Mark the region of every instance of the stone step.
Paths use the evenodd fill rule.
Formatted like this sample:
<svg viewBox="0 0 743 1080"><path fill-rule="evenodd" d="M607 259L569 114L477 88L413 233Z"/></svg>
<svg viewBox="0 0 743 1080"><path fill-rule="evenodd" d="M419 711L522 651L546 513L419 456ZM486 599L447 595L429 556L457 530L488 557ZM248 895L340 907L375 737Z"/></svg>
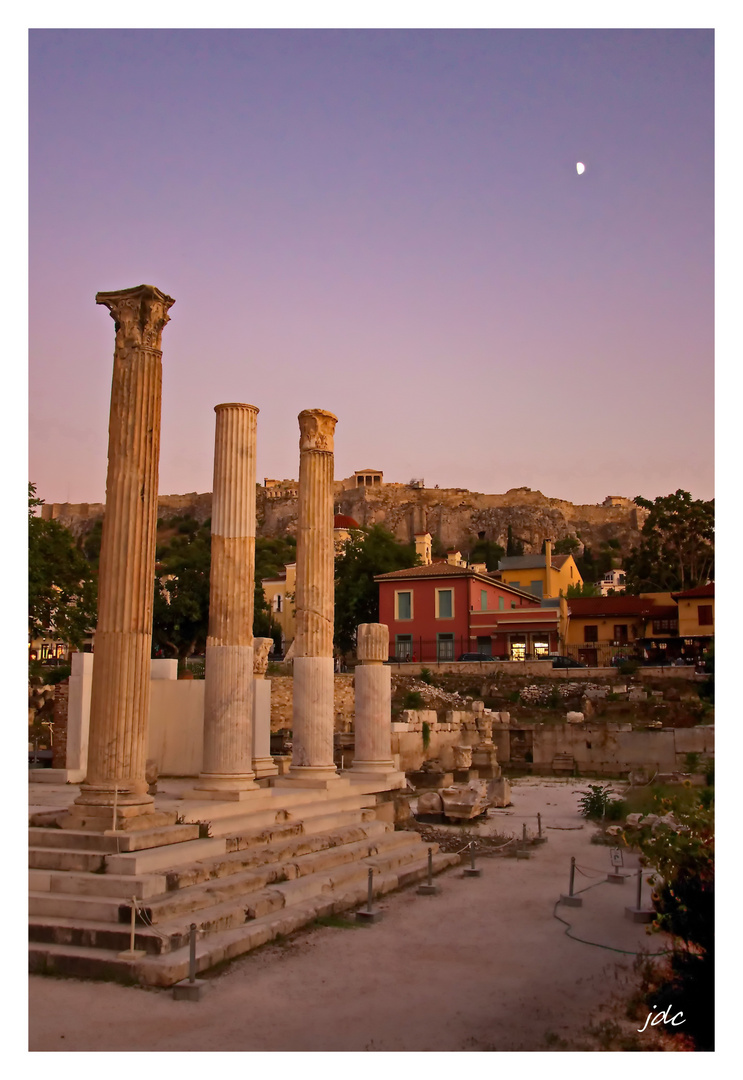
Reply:
<svg viewBox="0 0 743 1080"><path fill-rule="evenodd" d="M197 839L174 845L117 855L106 855L106 867L108 872L125 875L140 875L172 868L194 862L201 858L226 852L226 840L219 838Z"/></svg>
<svg viewBox="0 0 743 1080"><path fill-rule="evenodd" d="M295 834L289 838L260 846L256 845L230 852L226 854L201 859L194 865L171 871L167 876L169 891L187 888L215 878L221 878L251 870L273 863L282 862L326 848L380 836L390 831L390 826L375 819L369 822L346 825L325 834Z"/></svg>
<svg viewBox="0 0 743 1080"><path fill-rule="evenodd" d="M36 892L49 892L53 894L66 894L84 896L116 897L123 901L128 901L133 895L140 899L146 899L166 893L168 889L166 874L151 874L139 876L91 873L78 873L71 871L53 871L31 870L29 874L29 890Z"/></svg>
<svg viewBox="0 0 743 1080"><path fill-rule="evenodd" d="M264 788L247 800L241 801L199 800L185 799L179 800L177 804L179 816L186 822L196 822L208 820L215 822L223 818L238 817L252 818L265 810L277 812L284 808L292 811L293 816L301 816L296 813L298 807L307 810L311 813L314 806L353 794L358 796L358 792L353 792L350 783L343 784L340 791L331 791L324 789L299 788L293 791L290 787L274 788Z"/></svg>
<svg viewBox="0 0 743 1080"><path fill-rule="evenodd" d="M29 845L38 848L44 847L94 851L104 853L122 853L162 846L167 844L185 842L199 837L199 823L162 826L160 828L130 832L120 831L114 834L54 828L29 828Z"/></svg>
<svg viewBox="0 0 743 1080"><path fill-rule="evenodd" d="M112 924L91 924L86 927L74 926L72 920L47 920L36 918L32 924L32 941L29 951L29 969L32 973L51 974L82 978L97 978L167 987L189 975L189 951L187 926L179 946L168 952L154 951L160 941L149 932L136 932L135 947L149 950L147 957L137 960L120 960L116 953L129 945L126 927L115 928ZM287 909L276 910L238 926L199 935L196 950L197 972L202 973L220 963L244 954L280 936L294 932L318 918L341 913L363 903L367 897L366 881L340 881L332 893L319 895ZM427 873L427 850L426 855L385 875L374 875L374 895L379 896L423 879ZM460 862L460 856L452 853L436 853L433 857L433 871L438 873ZM179 938L172 936L174 946Z"/></svg>
<svg viewBox="0 0 743 1080"><path fill-rule="evenodd" d="M100 873L104 871L106 859L106 855L99 852L84 850L77 850L58 848L41 848L29 847L29 869L71 871L94 873Z"/></svg>
<svg viewBox="0 0 743 1080"><path fill-rule="evenodd" d="M144 913L137 918L135 946L152 954L178 950L188 941L190 924L195 921L201 933L214 934L275 912L292 908L313 898L338 890L357 890L366 897L369 865L376 868L375 882L405 865L420 861L420 840L410 841L411 834L393 833L385 836L390 848L365 859L358 857L375 844L356 845L356 860L319 871L308 865L306 874L291 880L281 880L282 866L267 868L264 874L273 878L265 888L260 873L255 876L252 890L240 889L226 895L219 890L210 894L206 889L184 891L171 903L168 897L160 904L143 904ZM32 940L119 949L129 948L129 905L110 900L107 907L90 902L75 909L75 899L45 895L47 904L34 902L30 907L30 932Z"/></svg>
<svg viewBox="0 0 743 1080"><path fill-rule="evenodd" d="M120 898L74 895L46 892L30 892L28 903L29 917L42 916L69 918L84 922L88 921L120 923L120 908L125 902Z"/></svg>
<svg viewBox="0 0 743 1080"><path fill-rule="evenodd" d="M344 815L365 810L375 805L375 796L350 792L332 799L316 799L311 802L287 803L284 798L270 801L265 807L250 809L240 808L240 804L213 804L220 814L210 814L210 808L205 808L199 821L209 821L209 835L214 836L232 836L261 827L284 823L301 822L306 832L310 822L316 819L330 819L334 815Z"/></svg>

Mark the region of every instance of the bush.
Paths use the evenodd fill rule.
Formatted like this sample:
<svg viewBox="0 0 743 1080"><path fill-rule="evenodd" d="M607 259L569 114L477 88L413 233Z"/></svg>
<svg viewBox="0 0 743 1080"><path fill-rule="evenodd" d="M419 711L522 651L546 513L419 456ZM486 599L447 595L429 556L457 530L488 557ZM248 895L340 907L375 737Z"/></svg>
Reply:
<svg viewBox="0 0 743 1080"><path fill-rule="evenodd" d="M715 777L715 762L713 757L704 764L704 773L707 786L714 787Z"/></svg>
<svg viewBox="0 0 743 1080"><path fill-rule="evenodd" d="M429 723L425 720L422 725L422 738L424 750L428 749L430 743L431 729Z"/></svg>
<svg viewBox="0 0 743 1080"><path fill-rule="evenodd" d="M413 710L422 709L424 705L423 697L419 691L408 691L405 695L403 701L403 708Z"/></svg>
<svg viewBox="0 0 743 1080"><path fill-rule="evenodd" d="M622 676L630 676L635 674L638 670L639 665L636 661L630 660L623 660L618 666L618 673Z"/></svg>
<svg viewBox="0 0 743 1080"><path fill-rule="evenodd" d="M424 683L428 685L433 685L433 674L431 670L426 667L422 667L419 678Z"/></svg>
<svg viewBox="0 0 743 1080"><path fill-rule="evenodd" d="M685 770L689 773L695 773L699 770L700 760L700 754L695 752L690 752L685 755Z"/></svg>
<svg viewBox="0 0 743 1080"><path fill-rule="evenodd" d="M589 784L587 791L581 793L582 797L579 801L582 816L594 820L600 820L606 816L607 808L611 801L611 796L616 794L609 785Z"/></svg>

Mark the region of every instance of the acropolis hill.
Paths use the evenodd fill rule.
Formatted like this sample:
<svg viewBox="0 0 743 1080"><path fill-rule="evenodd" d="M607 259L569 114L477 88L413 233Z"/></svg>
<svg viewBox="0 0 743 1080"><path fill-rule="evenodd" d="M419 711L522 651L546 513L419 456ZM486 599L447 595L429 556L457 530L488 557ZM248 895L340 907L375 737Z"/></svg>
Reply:
<svg viewBox="0 0 743 1080"><path fill-rule="evenodd" d="M466 552L479 537L506 546L509 524L514 537L523 541L525 552L539 551L545 537L554 540L579 533L582 542L595 549L603 542L616 539L625 553L637 542L646 513L628 498L611 496L602 504L574 504L524 487L511 489L504 494L483 494L460 488L429 488L381 481L359 486L359 475L334 483L335 510L356 520L362 527L381 523L401 541L408 543L416 532L428 532L448 549L457 548ZM258 536L271 537L297 532L297 483L290 480L268 481L257 485ZM103 503L80 504L56 503L42 507L43 516L57 519L76 535L83 535L104 513ZM212 493L160 496L158 500L158 516L165 519L186 514L202 522L211 517Z"/></svg>

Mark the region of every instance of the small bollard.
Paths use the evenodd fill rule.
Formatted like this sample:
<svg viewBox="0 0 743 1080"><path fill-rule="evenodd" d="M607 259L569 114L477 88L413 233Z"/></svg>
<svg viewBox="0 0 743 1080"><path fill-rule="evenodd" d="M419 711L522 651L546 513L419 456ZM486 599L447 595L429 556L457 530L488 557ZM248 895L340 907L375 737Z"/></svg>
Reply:
<svg viewBox="0 0 743 1080"><path fill-rule="evenodd" d="M575 857L571 857L569 892L568 894L561 894L560 901L569 906L582 906L583 901L581 897L574 895L575 860Z"/></svg>
<svg viewBox="0 0 743 1080"><path fill-rule="evenodd" d="M378 921L382 918L382 913L379 908L373 908L373 868L369 866L368 874L367 908L361 910L356 913L356 921L364 923L373 923Z"/></svg>
<svg viewBox="0 0 743 1080"><path fill-rule="evenodd" d="M530 852L526 849L527 839L527 830L526 823L523 823L522 830L522 835L521 846L517 847L516 854L517 859L530 859Z"/></svg>
<svg viewBox="0 0 743 1080"><path fill-rule="evenodd" d="M427 882L418 886L417 893L421 895L433 895L438 894L440 890L438 885L433 883L433 849L429 846L428 851Z"/></svg>
<svg viewBox="0 0 743 1080"><path fill-rule="evenodd" d="M131 903L130 940L129 949L118 953L118 958L123 959L132 960L141 958L146 955L146 950L135 950L135 934L136 912L136 897L133 896Z"/></svg>
<svg viewBox="0 0 743 1080"><path fill-rule="evenodd" d="M544 836L542 830L542 826L541 813L537 814L538 833L537 837L532 841L537 844L542 844L547 842L548 838Z"/></svg>
<svg viewBox="0 0 743 1080"><path fill-rule="evenodd" d="M474 842L471 842L469 846L470 850L470 866L464 869L464 876L469 877L480 877L482 874L482 869L475 866L475 849Z"/></svg>
<svg viewBox="0 0 743 1080"><path fill-rule="evenodd" d="M199 1001L202 996L207 982L196 978L196 940L197 930L196 923L191 923L189 930L189 977L173 985L173 999L178 1000Z"/></svg>
<svg viewBox="0 0 743 1080"><path fill-rule="evenodd" d="M642 866L638 870L637 884L636 907L625 907L625 916L635 923L649 923L653 921L656 913L654 909L646 909L642 908Z"/></svg>

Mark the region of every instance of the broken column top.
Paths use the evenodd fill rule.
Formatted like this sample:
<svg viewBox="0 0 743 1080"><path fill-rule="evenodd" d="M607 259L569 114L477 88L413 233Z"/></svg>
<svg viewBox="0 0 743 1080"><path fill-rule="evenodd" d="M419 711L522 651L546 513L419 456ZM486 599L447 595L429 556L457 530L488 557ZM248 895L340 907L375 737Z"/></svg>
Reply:
<svg viewBox="0 0 743 1080"><path fill-rule="evenodd" d="M389 657L389 628L383 624L360 624L357 628L357 658L363 662L386 662Z"/></svg>
<svg viewBox="0 0 743 1080"><path fill-rule="evenodd" d="M96 293L96 303L107 306L115 323L117 349L146 346L160 350L162 330L169 320L168 310L175 303L174 299L153 286L145 284L127 289Z"/></svg>
<svg viewBox="0 0 743 1080"><path fill-rule="evenodd" d="M274 643L272 638L256 637L253 640L253 672L254 676L265 676L267 668L269 653Z"/></svg>
<svg viewBox="0 0 743 1080"><path fill-rule="evenodd" d="M298 417L300 429L300 451L322 451L332 453L334 449L334 432L338 417L328 411L321 409L308 409L302 411Z"/></svg>
<svg viewBox="0 0 743 1080"><path fill-rule="evenodd" d="M214 406L214 411L217 412L224 409L243 409L251 411L257 414L260 411L258 407L250 404L242 403L222 403Z"/></svg>

